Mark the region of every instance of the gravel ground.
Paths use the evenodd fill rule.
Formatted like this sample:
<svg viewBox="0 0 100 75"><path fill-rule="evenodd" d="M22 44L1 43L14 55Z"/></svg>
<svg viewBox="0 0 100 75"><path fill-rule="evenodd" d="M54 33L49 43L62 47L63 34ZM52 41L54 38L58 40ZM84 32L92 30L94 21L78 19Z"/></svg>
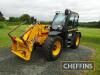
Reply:
<svg viewBox="0 0 100 75"><path fill-rule="evenodd" d="M86 61L91 60L92 56L93 58L94 51L88 48L83 46L79 46L79 48L75 49L71 49L67 48L63 49L62 55L61 56L58 60L54 61L46 61L41 53L40 49L38 47L37 51L36 49L32 55L32 57L30 61L27 61L27 62L21 59L14 55L10 52L9 48L0 48L0 75L86 75L84 71L62 71L61 68L61 61Z"/></svg>

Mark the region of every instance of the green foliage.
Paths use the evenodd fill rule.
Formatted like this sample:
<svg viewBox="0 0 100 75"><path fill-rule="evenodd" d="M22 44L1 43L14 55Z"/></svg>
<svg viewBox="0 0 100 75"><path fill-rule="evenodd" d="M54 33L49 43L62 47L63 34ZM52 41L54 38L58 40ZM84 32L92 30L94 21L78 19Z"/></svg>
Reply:
<svg viewBox="0 0 100 75"><path fill-rule="evenodd" d="M94 55L95 56L93 61L97 62L95 63L96 71L94 71L98 73L94 75L99 75L100 73L100 72L98 72L100 69L100 29L96 28L79 28L79 29L81 32L82 33L81 44L89 47L93 49Z"/></svg>
<svg viewBox="0 0 100 75"><path fill-rule="evenodd" d="M100 29L100 20L97 25Z"/></svg>
<svg viewBox="0 0 100 75"><path fill-rule="evenodd" d="M45 24L49 25L53 22L49 21L40 21L41 24Z"/></svg>
<svg viewBox="0 0 100 75"><path fill-rule="evenodd" d="M31 17L27 14L23 14L22 16L18 17L9 17L9 20L7 21L12 22L22 22L26 24L30 24L34 22L35 21L37 20L33 18L35 17Z"/></svg>
<svg viewBox="0 0 100 75"><path fill-rule="evenodd" d="M9 16L9 20L5 20L5 18L3 16L2 12L0 12L0 22L4 22L3 26L2 24L0 27L1 28L3 28L5 23L5 25L8 25L6 26L13 25L17 25L21 23L21 22L26 24L30 24L34 22L35 21L36 23L36 19L33 18L35 17L30 17L30 15L26 14L21 15L23 16L17 17L12 17L14 16L10 17Z"/></svg>
<svg viewBox="0 0 100 75"><path fill-rule="evenodd" d="M21 23L22 22L26 22L24 23L29 24L31 23L31 19L29 15L27 14L23 14L20 18Z"/></svg>
<svg viewBox="0 0 100 75"><path fill-rule="evenodd" d="M6 28L7 26L4 22L0 22L0 28Z"/></svg>
<svg viewBox="0 0 100 75"><path fill-rule="evenodd" d="M15 17L9 17L9 22L19 22L20 21L19 18Z"/></svg>
<svg viewBox="0 0 100 75"><path fill-rule="evenodd" d="M7 26L7 28L1 28L0 31L1 36L0 37L0 47L9 47L10 46L12 41L11 40L7 34L9 33L7 32L9 32L17 26ZM20 36L28 29L27 25L21 25L21 27L20 27L12 33L12 35L20 37L19 36L20 34Z"/></svg>
<svg viewBox="0 0 100 75"><path fill-rule="evenodd" d="M31 23L32 25L35 21L36 24L36 19L33 17L31 17Z"/></svg>
<svg viewBox="0 0 100 75"><path fill-rule="evenodd" d="M5 21L1 21L0 23L2 23L6 25L7 26L15 26L20 24L20 22L13 22ZM1 26L1 28L2 28L2 27Z"/></svg>
<svg viewBox="0 0 100 75"><path fill-rule="evenodd" d="M100 21L98 22L94 22L96 21L92 22L80 22L79 25L80 27L84 27L93 28L100 28Z"/></svg>
<svg viewBox="0 0 100 75"><path fill-rule="evenodd" d="M0 17L0 21L5 21L5 18L4 17Z"/></svg>
<svg viewBox="0 0 100 75"><path fill-rule="evenodd" d="M4 22L8 25L6 26L15 26L20 24L20 22Z"/></svg>
<svg viewBox="0 0 100 75"><path fill-rule="evenodd" d="M20 21L25 23L26 24L33 24L31 23L36 22L36 19L35 18L30 16L31 15L25 14L24 14L20 17Z"/></svg>
<svg viewBox="0 0 100 75"><path fill-rule="evenodd" d="M4 21L5 19L3 16L2 12L0 12L0 21Z"/></svg>

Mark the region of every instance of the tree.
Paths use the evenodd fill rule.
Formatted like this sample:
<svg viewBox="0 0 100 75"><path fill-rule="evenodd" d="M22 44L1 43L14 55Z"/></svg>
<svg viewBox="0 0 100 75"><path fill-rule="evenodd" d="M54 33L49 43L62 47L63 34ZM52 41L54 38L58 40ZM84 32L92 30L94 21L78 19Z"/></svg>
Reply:
<svg viewBox="0 0 100 75"><path fill-rule="evenodd" d="M37 21L37 19L33 17L31 17L31 24L38 22Z"/></svg>
<svg viewBox="0 0 100 75"><path fill-rule="evenodd" d="M0 11L0 17L4 16L3 15Z"/></svg>
<svg viewBox="0 0 100 75"><path fill-rule="evenodd" d="M3 16L2 12L0 12L0 21L4 21L5 19Z"/></svg>
<svg viewBox="0 0 100 75"><path fill-rule="evenodd" d="M21 21L26 23L29 24L31 23L31 19L29 15L27 14L23 14L20 18Z"/></svg>
<svg viewBox="0 0 100 75"><path fill-rule="evenodd" d="M34 17L31 17L31 23L35 22L34 21Z"/></svg>
<svg viewBox="0 0 100 75"><path fill-rule="evenodd" d="M19 18L15 17L9 17L9 22L18 22L19 20Z"/></svg>
<svg viewBox="0 0 100 75"><path fill-rule="evenodd" d="M100 29L100 22L99 20L97 25Z"/></svg>

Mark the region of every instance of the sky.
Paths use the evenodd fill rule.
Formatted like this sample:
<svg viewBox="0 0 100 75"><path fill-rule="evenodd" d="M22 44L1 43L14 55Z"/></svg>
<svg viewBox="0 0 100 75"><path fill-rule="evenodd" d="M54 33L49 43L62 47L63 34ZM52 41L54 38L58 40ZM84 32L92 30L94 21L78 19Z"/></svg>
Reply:
<svg viewBox="0 0 100 75"><path fill-rule="evenodd" d="M79 13L80 17L79 21L82 22L96 21L100 20L100 0L0 0L0 11L5 15L3 16L7 18L7 19L12 16L18 17L22 15L23 14L30 14L28 15L33 16L38 19L37 20L41 21L39 20L47 21L45 20L49 21L49 20L51 21L52 20L54 16L56 11L59 11L64 12L65 9L71 9L71 10L76 12Z"/></svg>

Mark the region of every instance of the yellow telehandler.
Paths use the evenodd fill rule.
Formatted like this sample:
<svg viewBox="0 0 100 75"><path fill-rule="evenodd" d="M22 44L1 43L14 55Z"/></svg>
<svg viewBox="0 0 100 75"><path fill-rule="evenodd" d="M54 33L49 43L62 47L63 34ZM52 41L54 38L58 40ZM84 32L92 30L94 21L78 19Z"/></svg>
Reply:
<svg viewBox="0 0 100 75"><path fill-rule="evenodd" d="M62 48L65 47L69 47L74 48L74 49L78 47L80 42L81 34L82 33L78 32L78 21L79 17L78 13L76 13L68 9L66 9L64 13L56 12L58 13L56 13L51 25L46 25L37 23L32 25L29 29L24 32L24 34L19 37L15 36L17 37L11 35L11 33L19 27L21 26L18 26L9 32L8 34L12 41L12 43L11 52L24 59L25 60L30 60L31 54L31 53L35 48L36 47L41 46L43 48L43 52L47 59L51 59L53 60L57 59L60 55L62 51Z"/></svg>

